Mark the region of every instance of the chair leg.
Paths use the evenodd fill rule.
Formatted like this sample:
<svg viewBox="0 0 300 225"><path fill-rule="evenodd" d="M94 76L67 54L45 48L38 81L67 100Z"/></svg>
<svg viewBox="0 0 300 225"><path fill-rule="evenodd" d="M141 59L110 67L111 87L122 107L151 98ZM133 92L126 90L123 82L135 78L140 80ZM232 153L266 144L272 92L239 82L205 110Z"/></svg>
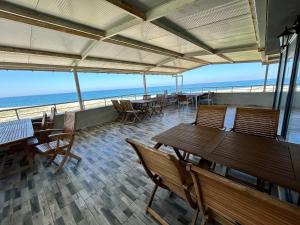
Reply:
<svg viewBox="0 0 300 225"><path fill-rule="evenodd" d="M51 162L55 162L54 161L57 156L57 154L53 154L49 160L48 161L47 166L49 166L53 163Z"/></svg>
<svg viewBox="0 0 300 225"><path fill-rule="evenodd" d="M199 213L199 211L197 208L194 213L191 225L196 225Z"/></svg>
<svg viewBox="0 0 300 225"><path fill-rule="evenodd" d="M151 207L155 194L157 190L158 186L159 185L155 184L154 188L151 193L147 201L146 209L146 213L148 213L157 220L160 224L165 225L169 225L158 213L154 211Z"/></svg>
<svg viewBox="0 0 300 225"><path fill-rule="evenodd" d="M69 153L69 156L78 160L79 161L81 161L81 157L78 156L72 153Z"/></svg>
<svg viewBox="0 0 300 225"><path fill-rule="evenodd" d="M54 173L55 174L57 174L63 167L65 163L69 156L69 154L65 154L63 158L58 167Z"/></svg>
<svg viewBox="0 0 300 225"><path fill-rule="evenodd" d="M158 186L156 183L149 197L148 198L146 208L146 214L148 209L149 208L150 208L152 204L155 194L157 190Z"/></svg>

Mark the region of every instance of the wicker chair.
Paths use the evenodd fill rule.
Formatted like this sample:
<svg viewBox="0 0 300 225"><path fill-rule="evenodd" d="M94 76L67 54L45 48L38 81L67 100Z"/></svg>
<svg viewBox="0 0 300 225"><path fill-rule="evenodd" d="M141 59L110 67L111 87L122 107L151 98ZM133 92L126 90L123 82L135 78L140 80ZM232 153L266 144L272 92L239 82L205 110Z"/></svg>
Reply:
<svg viewBox="0 0 300 225"><path fill-rule="evenodd" d="M201 224L207 224L207 221L214 220L220 224L235 224L252 225L261 224L268 225L299 224L300 218L300 208L285 202L283 202L256 190L252 189L231 181L225 178L190 164L187 166L187 170L191 174L197 199L198 208L202 218Z"/></svg>
<svg viewBox="0 0 300 225"><path fill-rule="evenodd" d="M62 155L63 156L62 160L59 164L58 168L56 169L55 174L59 172L63 167L66 161L69 157L74 158L78 161L82 160L80 157L70 152L74 141L76 125L76 112L66 112L64 118L64 125L63 129L49 129L40 131L41 136L45 137L46 136L49 141L42 144L37 145L36 148L39 153L43 155L50 156L50 161L49 159L48 166L55 160L58 155ZM58 131L62 133L50 134L54 131Z"/></svg>
<svg viewBox="0 0 300 225"><path fill-rule="evenodd" d="M130 139L125 140L132 146L139 158L139 159L147 174L154 183L154 188L148 199L146 207L146 213L150 214L162 224L167 224L165 220L155 211L151 208L154 197L158 187L169 190L188 202L193 209L196 209L196 203L192 194L191 193L192 182L191 177L185 169L185 164L184 164L176 159L175 156L151 148Z"/></svg>

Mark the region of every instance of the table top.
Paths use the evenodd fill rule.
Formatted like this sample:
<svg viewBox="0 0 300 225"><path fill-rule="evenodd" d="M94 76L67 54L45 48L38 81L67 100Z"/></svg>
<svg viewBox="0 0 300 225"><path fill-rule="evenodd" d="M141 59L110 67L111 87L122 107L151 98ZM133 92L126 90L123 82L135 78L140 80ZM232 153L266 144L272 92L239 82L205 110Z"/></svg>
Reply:
<svg viewBox="0 0 300 225"><path fill-rule="evenodd" d="M156 99L147 99L145 100L142 99L138 100L131 100L131 103L136 104L144 104L151 103L156 101Z"/></svg>
<svg viewBox="0 0 300 225"><path fill-rule="evenodd" d="M235 169L271 182L294 190L300 193L300 145L285 142L281 142L274 139L266 138L252 135L240 134L233 132L227 132L216 129L186 124L181 124L154 137L153 140L159 143L167 145L204 158L210 161L216 162L231 168Z"/></svg>
<svg viewBox="0 0 300 225"><path fill-rule="evenodd" d="M179 95L192 96L200 96L204 93L182 93Z"/></svg>
<svg viewBox="0 0 300 225"><path fill-rule="evenodd" d="M0 123L0 146L2 146L11 144L25 140L29 138L33 137L34 133L31 120L29 119L20 119L22 120L18 120Z"/></svg>

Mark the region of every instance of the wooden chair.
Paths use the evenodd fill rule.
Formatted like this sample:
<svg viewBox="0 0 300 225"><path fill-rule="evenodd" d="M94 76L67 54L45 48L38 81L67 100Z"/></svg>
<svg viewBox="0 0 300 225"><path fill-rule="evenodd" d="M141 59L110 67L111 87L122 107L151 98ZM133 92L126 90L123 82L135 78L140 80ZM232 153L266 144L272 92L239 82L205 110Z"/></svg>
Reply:
<svg viewBox="0 0 300 225"><path fill-rule="evenodd" d="M146 146L135 141L130 139L125 140L132 146L139 158L139 159L147 174L154 183L154 188L149 197L148 198L146 209L146 213L150 214L162 224L167 224L167 222L155 211L151 208L153 199L158 187L166 189L176 194L180 197L188 202L194 210L196 206L193 196L190 191L192 186L192 182L191 177L185 169L185 164L177 160L174 156Z"/></svg>
<svg viewBox="0 0 300 225"><path fill-rule="evenodd" d="M233 130L231 131L235 132L245 134L260 136L264 137L277 139L281 139L277 134L278 123L279 117L279 111L271 109L253 108L247 108L237 107L236 112ZM264 190L264 181L257 178L256 188L260 190ZM253 186L253 185L246 181L235 176L230 176L230 178L248 185ZM225 176L228 176L230 168L227 168L226 171ZM269 194L271 190L271 185L269 185Z"/></svg>
<svg viewBox="0 0 300 225"><path fill-rule="evenodd" d="M197 114L196 115L196 119L194 124L197 125L214 128L223 129L224 129L224 121L227 109L227 107L226 106L208 105L200 105L198 108Z"/></svg>
<svg viewBox="0 0 300 225"><path fill-rule="evenodd" d="M40 129L41 130L45 130L47 127L47 115L44 111L41 121L32 122L32 124L34 131L34 135L37 139L38 137Z"/></svg>
<svg viewBox="0 0 300 225"><path fill-rule="evenodd" d="M120 100L120 104L122 108L125 115L123 120L124 122L129 121L127 120L131 118L129 117L133 117L133 121L132 122L140 121L139 114L143 113L142 112L141 110L134 109L131 102L129 101L131 100Z"/></svg>
<svg viewBox="0 0 300 225"><path fill-rule="evenodd" d="M186 95L182 95L178 94L177 96L178 100L178 107L183 106L188 106L189 105L189 101L187 96Z"/></svg>
<svg viewBox="0 0 300 225"><path fill-rule="evenodd" d="M166 99L164 95L159 95L159 93L156 97L156 104L151 107L152 110L151 115L154 114L159 114L159 115L163 114L163 111L166 105Z"/></svg>
<svg viewBox="0 0 300 225"><path fill-rule="evenodd" d="M77 159L78 162L82 159L80 157L70 152L74 141L76 125L76 112L66 112L64 118L64 125L63 129L48 129L40 132L43 137L47 136L48 142L43 143L36 146L37 151L42 154L50 157L48 164L49 166L55 160L58 155L62 155L63 158L55 172L55 174L60 171L63 167L67 159L70 157ZM54 131L60 131L61 133L50 134Z"/></svg>
<svg viewBox="0 0 300 225"><path fill-rule="evenodd" d="M143 95L143 100L147 100L151 99L151 95Z"/></svg>
<svg viewBox="0 0 300 225"><path fill-rule="evenodd" d="M213 104L213 100L214 92L210 92L210 91L206 93L204 93L200 96L199 97L199 103L202 104L211 105Z"/></svg>
<svg viewBox="0 0 300 225"><path fill-rule="evenodd" d="M225 116L226 114L227 108L226 106L216 105L200 105L197 110L195 122L192 124L202 126L225 130L224 123ZM190 155L191 154L188 154L184 153L184 157L187 161ZM213 161L212 164L212 170L214 170L216 165Z"/></svg>
<svg viewBox="0 0 300 225"><path fill-rule="evenodd" d="M234 132L247 134L261 136L271 138L278 138L277 133L279 116L279 112L280 111L271 109L251 108L243 108L237 107L236 112L233 130Z"/></svg>
<svg viewBox="0 0 300 225"><path fill-rule="evenodd" d="M212 220L214 220L221 224L244 225L294 225L299 224L300 218L300 208L296 206L279 200L253 189L246 187L203 169L190 164L186 167L192 177L194 188L197 198L197 202L199 211L202 216L202 223L203 225Z"/></svg>
<svg viewBox="0 0 300 225"><path fill-rule="evenodd" d="M112 103L114 108L117 112L118 113L118 117L117 120L123 121L124 119L125 114L121 105L118 100L111 100Z"/></svg>
<svg viewBox="0 0 300 225"><path fill-rule="evenodd" d="M52 129L54 126L55 119L57 111L55 107L53 107L52 106L50 115L47 121L47 129Z"/></svg>

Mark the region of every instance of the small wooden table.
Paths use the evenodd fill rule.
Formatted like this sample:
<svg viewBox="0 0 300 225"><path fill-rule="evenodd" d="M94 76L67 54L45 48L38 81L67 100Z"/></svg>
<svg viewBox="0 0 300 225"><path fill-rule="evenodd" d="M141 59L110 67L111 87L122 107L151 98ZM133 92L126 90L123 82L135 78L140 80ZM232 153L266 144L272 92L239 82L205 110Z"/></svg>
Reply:
<svg viewBox="0 0 300 225"><path fill-rule="evenodd" d="M231 132L227 132L216 129L190 125L191 124L180 124L152 138L157 143L155 147L158 148L162 145L167 145L173 147L177 156L182 159L179 150L199 156L207 160L221 164L226 166L246 173L281 186L300 192L300 145L284 142L262 137Z"/></svg>
<svg viewBox="0 0 300 225"><path fill-rule="evenodd" d="M22 119L20 120L12 121L0 123L0 152L2 147L8 147L19 144L23 144L24 145L24 149L26 152L28 162L30 167L32 166L32 158L30 153L30 149L27 148L26 141L34 136L34 132L31 120L29 119Z"/></svg>

